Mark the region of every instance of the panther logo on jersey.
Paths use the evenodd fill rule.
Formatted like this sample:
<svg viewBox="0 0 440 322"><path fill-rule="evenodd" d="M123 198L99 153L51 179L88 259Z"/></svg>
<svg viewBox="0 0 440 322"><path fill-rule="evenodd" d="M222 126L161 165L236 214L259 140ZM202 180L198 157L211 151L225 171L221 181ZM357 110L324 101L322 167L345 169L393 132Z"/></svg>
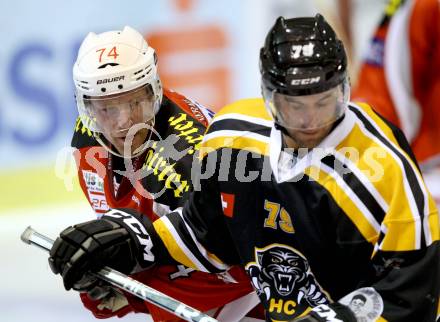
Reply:
<svg viewBox="0 0 440 322"><path fill-rule="evenodd" d="M255 253L255 262L249 263L246 267L251 278L252 283L267 309L270 314L272 319L279 320L288 320L297 317L309 307L313 307L321 304L328 303L328 298L316 280L310 269L309 265L305 257L299 252L293 248L286 245L277 244L273 244L262 248L256 248Z"/></svg>

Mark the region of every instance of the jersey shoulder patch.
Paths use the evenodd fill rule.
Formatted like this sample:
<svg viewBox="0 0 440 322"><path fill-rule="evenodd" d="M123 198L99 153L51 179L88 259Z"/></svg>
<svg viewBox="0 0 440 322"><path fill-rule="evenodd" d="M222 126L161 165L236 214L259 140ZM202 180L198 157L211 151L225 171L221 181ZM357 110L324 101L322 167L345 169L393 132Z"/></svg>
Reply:
<svg viewBox="0 0 440 322"><path fill-rule="evenodd" d="M199 103L188 98L176 92L164 88L164 94L165 104L171 103L190 116L195 120L196 120L202 124L207 127L213 116L215 114L207 108L203 106Z"/></svg>

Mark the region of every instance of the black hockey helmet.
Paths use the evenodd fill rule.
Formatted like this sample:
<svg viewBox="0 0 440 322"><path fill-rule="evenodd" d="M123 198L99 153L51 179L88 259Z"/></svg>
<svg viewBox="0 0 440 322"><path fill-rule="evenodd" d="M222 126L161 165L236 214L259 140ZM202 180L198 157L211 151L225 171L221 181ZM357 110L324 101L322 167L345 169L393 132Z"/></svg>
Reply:
<svg viewBox="0 0 440 322"><path fill-rule="evenodd" d="M347 57L342 43L337 37L335 32L322 15L318 14L314 17L307 17L286 19L279 17L267 36L264 45L260 52L260 69L262 77L262 84L267 90L293 96L308 95L323 92L340 84L347 78Z"/></svg>

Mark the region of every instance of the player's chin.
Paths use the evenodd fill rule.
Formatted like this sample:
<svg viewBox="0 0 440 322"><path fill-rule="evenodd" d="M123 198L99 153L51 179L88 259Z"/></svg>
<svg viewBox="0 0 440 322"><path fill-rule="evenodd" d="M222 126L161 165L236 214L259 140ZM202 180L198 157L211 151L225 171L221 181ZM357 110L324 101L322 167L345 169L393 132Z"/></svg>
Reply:
<svg viewBox="0 0 440 322"><path fill-rule="evenodd" d="M319 143L322 141L320 140L298 140L299 144L299 148L301 148L312 149L319 145Z"/></svg>
<svg viewBox="0 0 440 322"><path fill-rule="evenodd" d="M294 134L292 133L300 147L309 149L314 148L320 144L329 133L330 127L326 127L318 130L310 131L312 130L306 131L302 131L300 130L295 132Z"/></svg>
<svg viewBox="0 0 440 322"><path fill-rule="evenodd" d="M120 155L124 156L125 157L131 157L137 150L145 141L145 136L143 135L137 135L137 134L131 139L128 137L123 137L113 138L112 141L113 145Z"/></svg>
<svg viewBox="0 0 440 322"><path fill-rule="evenodd" d="M291 136L296 142L298 144L298 148L304 148L311 149L316 147L322 141L325 136L320 133L292 133Z"/></svg>

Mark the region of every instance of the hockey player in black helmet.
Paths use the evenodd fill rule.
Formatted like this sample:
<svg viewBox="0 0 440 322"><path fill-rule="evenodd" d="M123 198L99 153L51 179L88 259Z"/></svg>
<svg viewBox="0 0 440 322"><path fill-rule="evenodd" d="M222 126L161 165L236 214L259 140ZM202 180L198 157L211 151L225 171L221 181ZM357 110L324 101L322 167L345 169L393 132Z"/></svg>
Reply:
<svg viewBox="0 0 440 322"><path fill-rule="evenodd" d="M347 57L342 43L330 26L319 13L314 19L308 18L299 18L286 20L282 17L278 18L274 26L267 36L265 44L260 53L260 69L262 77L262 93L269 112L275 121L275 126L283 132L288 146L295 147L313 148L330 132L336 122L344 116L349 97L349 88L347 72Z"/></svg>
<svg viewBox="0 0 440 322"><path fill-rule="evenodd" d="M103 215L103 219L125 225L121 218L142 220L152 244L147 248L156 256L154 262L159 265L173 260L202 271L222 272L235 263L244 267L265 310L267 321L343 321L347 322L362 321L434 321L437 313L440 282L439 216L407 143L401 132L381 117L368 105L349 102L346 55L343 46L330 26L320 14L313 17L287 19L279 18L269 32L260 56L263 98L241 100L228 105L216 114L205 135L200 152L201 165L194 164L195 190L184 207L161 217L152 224L134 214L119 210L119 216ZM145 267L144 247L136 242L136 235L127 228L138 251L136 261ZM352 311L349 306L359 299L363 301Z"/></svg>

